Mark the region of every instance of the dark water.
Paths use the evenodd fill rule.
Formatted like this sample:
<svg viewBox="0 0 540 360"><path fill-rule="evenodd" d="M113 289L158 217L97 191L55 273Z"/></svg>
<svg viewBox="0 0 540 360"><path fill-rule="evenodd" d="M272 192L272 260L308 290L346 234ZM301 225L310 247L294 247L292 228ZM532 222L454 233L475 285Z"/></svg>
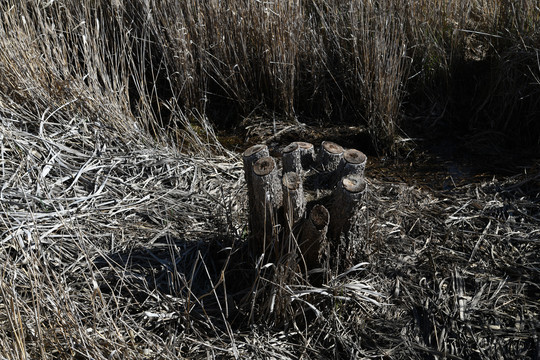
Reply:
<svg viewBox="0 0 540 360"><path fill-rule="evenodd" d="M537 154L524 152L498 149L492 149L488 151L464 145L461 139L447 138L435 141L431 140L415 148L408 156L397 158L371 157L369 167L369 176L385 181L397 181L422 187L426 187L436 190L449 190L467 184L488 181L494 178L502 178L519 174L533 174L540 171L540 158Z"/></svg>
<svg viewBox="0 0 540 360"><path fill-rule="evenodd" d="M488 179L494 175L477 168L470 164L451 159L445 160L441 160L437 158L428 159L424 159L420 162L416 160L407 161L407 159L390 159L382 157L370 158L366 171L367 176L376 178L381 181L390 182L401 182L422 187L426 187L437 190L448 190L469 183L478 182Z"/></svg>

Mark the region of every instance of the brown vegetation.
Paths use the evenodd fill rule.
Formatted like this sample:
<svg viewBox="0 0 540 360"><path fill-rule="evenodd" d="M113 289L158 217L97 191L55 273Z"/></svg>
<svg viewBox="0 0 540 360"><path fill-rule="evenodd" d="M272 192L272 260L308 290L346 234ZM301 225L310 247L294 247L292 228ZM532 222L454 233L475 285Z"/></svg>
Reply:
<svg viewBox="0 0 540 360"><path fill-rule="evenodd" d="M422 117L428 125L437 124L443 118L475 133L485 131L502 133L511 138L517 136L529 144L538 145L539 84L540 10L533 0L507 1L369 1L301 0L268 2L243 0L227 1L101 1L85 3L66 1L37 1L5 3L2 7L2 70L0 85L3 92L20 105L31 99L45 99L62 104L77 100L100 104L107 115L125 114L157 132L163 127L186 127L185 113L192 124L207 117L219 126L234 126L241 118L255 114L273 114L292 119L343 121L367 126L374 142L382 152L392 149L403 128L409 129Z"/></svg>
<svg viewBox="0 0 540 360"><path fill-rule="evenodd" d="M42 359L301 358L539 358L539 300L540 177L535 167L513 177L463 185L443 192L374 178L366 166L368 193L352 233L354 267L327 269L329 277L318 287L289 269L286 254L272 264L246 257L247 195L239 155L221 148L209 123L229 125L233 109L240 118L274 113L292 119L351 120L368 127L378 148L392 150L403 128L426 118L432 126L448 116L469 129L515 139L516 143L538 144L540 11L535 0L443 1L171 1L32 1L3 1L0 6L0 344L0 357L10 359Z"/></svg>

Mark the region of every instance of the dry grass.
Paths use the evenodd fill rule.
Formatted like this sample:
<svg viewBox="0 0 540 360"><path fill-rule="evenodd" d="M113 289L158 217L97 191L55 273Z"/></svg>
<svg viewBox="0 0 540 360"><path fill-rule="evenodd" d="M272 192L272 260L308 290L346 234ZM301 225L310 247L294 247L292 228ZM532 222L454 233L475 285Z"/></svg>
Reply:
<svg viewBox="0 0 540 360"><path fill-rule="evenodd" d="M540 47L540 10L533 0L507 1L352 1L346 2L331 0L269 2L240 0L236 1L135 1L127 4L117 1L100 1L83 5L69 1L11 3L2 6L2 82L2 91L19 104L29 98L50 98L62 102L89 97L102 104L108 114L124 113L138 118L138 122L158 133L164 128L186 127L185 113L192 122L208 116L214 124L229 127L252 115L273 114L279 118L350 122L368 127L374 143L382 153L395 149L396 141L422 117L428 125L438 124L441 118L469 131L491 130L523 138L527 144L538 145L538 82L540 71L537 54Z"/></svg>
<svg viewBox="0 0 540 360"><path fill-rule="evenodd" d="M177 357L362 358L386 356L390 358L495 358L499 356L530 358L537 356L538 306L540 271L538 260L540 175L536 174L463 186L447 192L428 191L401 183L385 183L369 177L371 189L355 233L358 266L330 272L329 279L317 288L287 268L286 255L278 263L254 265L245 252L246 199L241 168L235 157L186 156L168 146L159 145L137 130L119 135L118 131L82 118L71 118L60 109L54 121L17 115L2 116L2 173L1 212L2 216L1 331L2 356L9 359L42 358L173 358Z"/></svg>
<svg viewBox="0 0 540 360"><path fill-rule="evenodd" d="M536 169L516 177L467 185L443 193L369 178L371 189L355 233L355 267L326 269L326 280L317 287L290 269L287 255L272 264L258 263L245 254L246 198L240 161L218 144L206 117L233 104L240 113L276 111L290 117L320 114L332 119L353 115L368 126L381 145L391 144L402 123L400 115L407 78L423 80L412 85L427 92L441 73L451 74L455 59L482 46L466 46L472 40L488 46L487 54L534 79L540 69L533 55L538 48L538 14L533 2L432 2L348 3L328 1L249 2L141 1L130 2L12 1L0 5L0 262L0 357L8 359L78 359L263 358L538 358L540 178ZM501 90L524 74L516 70L516 75L500 81L489 98L494 105ZM493 129L513 127L504 116L493 119ZM519 130L530 134L538 124L527 118ZM526 54L519 62L504 50L515 48ZM531 100L529 111L534 116L536 100ZM534 87L519 83L525 93Z"/></svg>

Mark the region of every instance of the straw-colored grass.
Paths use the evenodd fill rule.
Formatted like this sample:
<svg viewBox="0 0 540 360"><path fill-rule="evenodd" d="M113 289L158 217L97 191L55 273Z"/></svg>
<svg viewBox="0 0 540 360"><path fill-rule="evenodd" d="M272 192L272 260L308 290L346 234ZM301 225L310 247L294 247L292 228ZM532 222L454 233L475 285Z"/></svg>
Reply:
<svg viewBox="0 0 540 360"><path fill-rule="evenodd" d="M538 48L538 8L533 1L380 2L300 1L274 2L250 1L4 1L0 6L0 263L0 357L8 359L341 358L538 358L540 179L535 168L518 176L464 185L447 192L373 178L366 169L370 190L353 234L353 267L333 266L316 286L290 268L290 253L272 263L257 262L246 251L247 213L246 191L238 155L219 146L211 125L226 121L232 110L245 117L271 113L291 118L350 119L367 126L379 148L391 149L407 117L401 117L407 93L421 98L418 107L438 109L451 94L455 65L488 60L516 73L492 78L495 86L481 104L501 106L489 127L501 131L516 127L505 114L537 113L536 99L506 107L497 99L523 99L514 94L503 94L503 88L514 87L534 96L534 81L540 69L533 55ZM519 133L533 134L538 125L528 116L518 127ZM469 125L480 126L486 114L479 110ZM429 93L445 80L441 94Z"/></svg>
<svg viewBox="0 0 540 360"><path fill-rule="evenodd" d="M115 111L102 110L113 116L123 113L136 118L139 123L159 133L159 128L185 127L184 113L199 119L208 116L215 125L235 126L245 117L269 114L286 119L348 122L368 127L374 144L382 153L392 150L421 117L428 120L423 125L439 124L441 118L463 129L497 131L525 140L524 144L538 145L538 82L540 71L537 54L540 48L540 10L533 0L509 1L370 1L302 0L269 2L245 0L200 2L189 1L102 1L83 3L68 1L7 2L2 7L2 91L19 104L29 98L50 98L62 102L92 97L105 108L118 107Z"/></svg>
<svg viewBox="0 0 540 360"><path fill-rule="evenodd" d="M155 143L141 130L120 133L115 129L58 111L54 120L22 114L1 116L2 147L1 232L0 317L1 356L9 359L60 358L174 358L178 357L297 358L358 358L367 357L412 358L428 356L459 358L509 356L534 359L537 344L539 277L539 175L524 176L459 187L450 192L427 191L401 183L386 183L368 176L371 189L354 235L356 267L331 271L327 281L317 288L287 267L287 255L277 263L255 265L247 255L243 237L246 225L246 199L241 168L236 158L180 154L176 149Z"/></svg>

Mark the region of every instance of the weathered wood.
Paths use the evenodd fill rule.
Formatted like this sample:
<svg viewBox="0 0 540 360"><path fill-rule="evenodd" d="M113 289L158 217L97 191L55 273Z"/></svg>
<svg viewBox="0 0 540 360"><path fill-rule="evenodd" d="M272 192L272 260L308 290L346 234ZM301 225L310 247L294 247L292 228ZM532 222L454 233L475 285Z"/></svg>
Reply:
<svg viewBox="0 0 540 360"><path fill-rule="evenodd" d="M282 155L283 173L292 172L300 174L302 173L302 166L301 159L300 148L297 142L292 142L282 150Z"/></svg>
<svg viewBox="0 0 540 360"><path fill-rule="evenodd" d="M299 141L298 143L297 141L299 151L300 153L301 162L303 170L306 171L312 166L315 160L315 153L313 144L306 142Z"/></svg>
<svg viewBox="0 0 540 360"><path fill-rule="evenodd" d="M288 172L283 175L282 181L283 189L283 206L285 218L291 228L295 224L304 216L306 204L303 189L302 178L296 172Z"/></svg>
<svg viewBox="0 0 540 360"><path fill-rule="evenodd" d="M314 146L305 142L293 142L283 149L283 177L274 159L268 155L268 148L263 145L254 146L244 152L243 159L248 187L250 228L249 247L253 254L258 257L265 253L265 261L280 261L281 257L297 250L301 253L305 268L326 267L322 260L328 261L329 257L322 257L331 249L338 249L340 256L349 260L349 240L348 234L354 221L358 218L355 214L360 206L366 187L363 175L367 160L366 154L354 149L345 151L340 145L324 140L318 153L316 169L323 171L310 171L304 184L303 173L315 165ZM311 207L306 198L312 198L316 202L306 219L306 208ZM331 193L329 209L320 204L327 204ZM329 191L335 187L334 192Z"/></svg>
<svg viewBox="0 0 540 360"><path fill-rule="evenodd" d="M249 210L252 215L252 233L250 247L256 255L260 255L274 241L279 230L279 225L277 222L277 215L282 203L282 186L279 178L279 174L275 160L270 156L259 158L253 165L253 172L252 181L253 190L252 192L253 198L250 202L254 206Z"/></svg>
<svg viewBox="0 0 540 360"><path fill-rule="evenodd" d="M267 145L254 145L246 150L243 154L243 160L244 174L247 186L248 192L248 198L251 199L253 198L252 194L249 194L250 191L252 191L253 164L258 160L263 157L269 156L269 151Z"/></svg>
<svg viewBox="0 0 540 360"><path fill-rule="evenodd" d="M367 161L367 156L362 152L355 149L349 149L344 152L337 172L340 178L353 174L357 174L363 176L365 168Z"/></svg>
<svg viewBox="0 0 540 360"><path fill-rule="evenodd" d="M248 205L250 210L248 213L248 221L250 229L253 233L252 227L255 222L253 209L255 208L253 190L253 164L258 160L263 157L269 156L269 151L267 145L254 145L244 151L243 156L243 162L244 174L246 182L248 195Z"/></svg>
<svg viewBox="0 0 540 360"><path fill-rule="evenodd" d="M304 223L300 235L299 244L307 269L312 268L317 266L320 262L321 257L324 253L328 246L327 237L328 226L330 221L330 215L327 209L322 205L318 204L313 207L309 216Z"/></svg>
<svg viewBox="0 0 540 360"><path fill-rule="evenodd" d="M344 149L339 145L333 142L327 141L323 141L319 153L318 160L324 172L331 172L335 171L338 167L340 162L343 155Z"/></svg>
<svg viewBox="0 0 540 360"><path fill-rule="evenodd" d="M355 212L360 205L367 188L367 184L362 176L358 174L352 174L344 177L339 181L337 186L332 195L332 204L330 207L330 213L331 221L329 227L329 236L333 242L337 242L342 234L346 235L351 227L351 221Z"/></svg>
<svg viewBox="0 0 540 360"><path fill-rule="evenodd" d="M295 172L300 174L304 171L307 171L313 165L315 156L314 148L313 144L306 142L293 142L284 148L282 152L283 172Z"/></svg>
<svg viewBox="0 0 540 360"><path fill-rule="evenodd" d="M246 181L250 184L251 182L251 175L254 163L259 159L263 157L269 156L269 151L267 146L259 144L260 145L255 145L251 147L244 151L243 156L243 163Z"/></svg>

